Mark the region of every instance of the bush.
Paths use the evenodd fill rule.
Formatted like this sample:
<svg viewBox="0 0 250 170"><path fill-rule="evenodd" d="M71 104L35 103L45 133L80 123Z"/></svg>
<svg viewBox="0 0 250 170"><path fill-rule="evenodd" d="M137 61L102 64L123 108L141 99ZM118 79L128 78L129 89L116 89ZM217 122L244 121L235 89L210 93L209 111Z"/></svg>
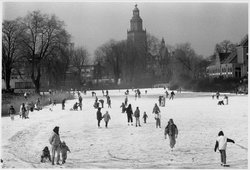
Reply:
<svg viewBox="0 0 250 170"><path fill-rule="evenodd" d="M39 97L40 101L40 105L41 107L45 106L49 104L49 99L50 97L52 101L56 99L56 103L61 103L61 101L65 98L69 100L69 99L73 99L74 97L73 95L67 92L59 92L61 93L56 93L52 95L44 95L38 96L40 95L36 94L29 95L27 101L26 98L25 100L23 95L15 94L2 94L2 116L6 116L8 115L8 111L11 105L15 108L17 114L18 112L19 114L20 107L22 103L31 102L36 103L36 102Z"/></svg>

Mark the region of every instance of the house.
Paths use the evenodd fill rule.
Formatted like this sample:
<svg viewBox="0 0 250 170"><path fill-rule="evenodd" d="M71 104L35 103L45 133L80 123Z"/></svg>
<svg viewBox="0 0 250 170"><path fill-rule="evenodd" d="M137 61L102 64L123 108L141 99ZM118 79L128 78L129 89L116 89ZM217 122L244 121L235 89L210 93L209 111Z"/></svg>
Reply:
<svg viewBox="0 0 250 170"><path fill-rule="evenodd" d="M235 78L240 78L247 77L248 75L248 35L246 35L237 47L235 52L227 53L216 53L216 58L214 62L214 63L207 67L207 72L209 77L213 78L217 77L222 76L226 78L230 77Z"/></svg>

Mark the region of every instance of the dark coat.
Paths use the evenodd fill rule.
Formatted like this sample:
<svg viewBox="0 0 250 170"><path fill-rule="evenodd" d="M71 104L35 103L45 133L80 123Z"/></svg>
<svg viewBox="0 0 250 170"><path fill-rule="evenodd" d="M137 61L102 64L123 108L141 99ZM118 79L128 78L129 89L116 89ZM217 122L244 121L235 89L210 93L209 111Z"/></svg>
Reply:
<svg viewBox="0 0 250 170"><path fill-rule="evenodd" d="M101 111L98 110L97 113L97 120L101 120L102 119L102 115Z"/></svg>

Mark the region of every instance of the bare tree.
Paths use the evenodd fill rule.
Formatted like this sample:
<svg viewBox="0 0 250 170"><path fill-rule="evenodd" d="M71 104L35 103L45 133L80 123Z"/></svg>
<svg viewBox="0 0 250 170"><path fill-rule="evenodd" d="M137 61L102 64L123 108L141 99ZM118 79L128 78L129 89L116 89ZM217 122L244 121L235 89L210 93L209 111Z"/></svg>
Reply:
<svg viewBox="0 0 250 170"><path fill-rule="evenodd" d="M31 78L35 86L35 90L38 94L40 90L40 84L42 61L44 60L53 53L53 51L63 46L67 46L69 42L70 36L64 28L64 23L58 19L55 15L50 16L43 14L39 11L34 11L28 14L23 20L22 27L23 25L24 30L22 38L22 44L24 53L25 51L25 56L31 64Z"/></svg>
<svg viewBox="0 0 250 170"><path fill-rule="evenodd" d="M79 83L80 84L82 80L81 79L81 71L84 65L86 65L89 61L89 54L87 50L83 47L79 47L75 49L74 49L71 57L70 60L71 65L77 69L77 72Z"/></svg>
<svg viewBox="0 0 250 170"><path fill-rule="evenodd" d="M20 24L20 20L18 19L14 20L10 20L10 21L5 20L2 25L2 69L3 77L5 81L6 85L6 89L9 90L10 88L10 81L12 70L15 64L15 63L20 56L20 45L19 47L20 39L20 35L22 32L22 30Z"/></svg>
<svg viewBox="0 0 250 170"><path fill-rule="evenodd" d="M215 52L222 53L228 53L235 52L236 50L236 45L238 44L233 44L232 42L228 40L225 40L221 42L217 44L216 44L215 48Z"/></svg>

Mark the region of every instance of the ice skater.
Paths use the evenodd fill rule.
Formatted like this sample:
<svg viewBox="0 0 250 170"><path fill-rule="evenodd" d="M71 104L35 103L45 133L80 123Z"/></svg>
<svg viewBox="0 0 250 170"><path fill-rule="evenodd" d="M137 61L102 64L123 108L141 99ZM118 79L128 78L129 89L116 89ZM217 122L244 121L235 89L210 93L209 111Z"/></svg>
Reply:
<svg viewBox="0 0 250 170"><path fill-rule="evenodd" d="M122 108L122 112L123 114L126 110L125 104L123 102L122 105L119 107Z"/></svg>
<svg viewBox="0 0 250 170"><path fill-rule="evenodd" d="M144 122L145 124L148 117L146 113L147 112L144 112L143 117Z"/></svg>
<svg viewBox="0 0 250 170"><path fill-rule="evenodd" d="M98 129L99 127L100 129L100 123L103 117L102 118L101 108L99 106L97 113Z"/></svg>
<svg viewBox="0 0 250 170"><path fill-rule="evenodd" d="M65 108L65 104L66 100L65 97L62 101L62 110L66 109Z"/></svg>
<svg viewBox="0 0 250 170"><path fill-rule="evenodd" d="M156 128L159 128L157 127L161 128L161 116L160 112L156 112L155 115L156 124Z"/></svg>
<svg viewBox="0 0 250 170"><path fill-rule="evenodd" d="M82 98L79 92L79 97L78 101L79 99L79 105L81 111L82 109Z"/></svg>
<svg viewBox="0 0 250 170"><path fill-rule="evenodd" d="M111 117L109 113L108 112L107 110L106 112L103 116L104 121L105 123L105 127L108 128L108 123L110 119L111 121Z"/></svg>
<svg viewBox="0 0 250 170"><path fill-rule="evenodd" d="M165 133L164 131L165 138L166 140L168 134L170 145L171 151L173 151L173 149L176 143L176 139L178 135L178 129L176 125L174 123L173 119L170 119L167 126L165 128Z"/></svg>
<svg viewBox="0 0 250 170"><path fill-rule="evenodd" d="M157 103L155 103L155 105L153 109L153 113L152 111L153 115L155 113L160 113L160 110L158 106L157 107Z"/></svg>
<svg viewBox="0 0 250 170"><path fill-rule="evenodd" d="M137 107L134 113L134 116L136 120L136 127L139 126L140 127L141 126L140 123L140 112L139 107Z"/></svg>
<svg viewBox="0 0 250 170"><path fill-rule="evenodd" d="M107 100L108 108L111 108L111 99L109 95L108 97L108 102Z"/></svg>
<svg viewBox="0 0 250 170"><path fill-rule="evenodd" d="M125 106L127 106L128 98L126 95L125 100L125 104L124 102Z"/></svg>
<svg viewBox="0 0 250 170"><path fill-rule="evenodd" d="M130 125L130 122L132 126L133 124L133 118L132 117L133 113L131 104L130 103L126 109L127 117L128 121L128 125Z"/></svg>
<svg viewBox="0 0 250 170"><path fill-rule="evenodd" d="M70 152L71 152L69 148L64 141L63 141L60 146L60 149L62 157L62 164L66 163L67 155L68 150Z"/></svg>
<svg viewBox="0 0 250 170"><path fill-rule="evenodd" d="M104 108L104 100L103 99L99 99L99 101L101 104L102 108Z"/></svg>
<svg viewBox="0 0 250 170"><path fill-rule="evenodd" d="M226 95L225 94L224 98L226 101L226 105L228 105L228 96Z"/></svg>
<svg viewBox="0 0 250 170"><path fill-rule="evenodd" d="M175 94L173 90L170 94L170 96L169 100L173 99L172 100L174 99L174 96Z"/></svg>
<svg viewBox="0 0 250 170"><path fill-rule="evenodd" d="M227 142L230 142L235 143L234 140L228 138L224 136L223 130L222 132L221 130L218 134L218 138L217 138L214 150L216 153L217 148L219 150L221 157L221 166L225 166L223 167L230 166L226 164L226 152Z"/></svg>

